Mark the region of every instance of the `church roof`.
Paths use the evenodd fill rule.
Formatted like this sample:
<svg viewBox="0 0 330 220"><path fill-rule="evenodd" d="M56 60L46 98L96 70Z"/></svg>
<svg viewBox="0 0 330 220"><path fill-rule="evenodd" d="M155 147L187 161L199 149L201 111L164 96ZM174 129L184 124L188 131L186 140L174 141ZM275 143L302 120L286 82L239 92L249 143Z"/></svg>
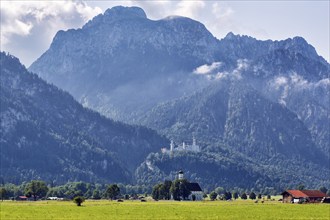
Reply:
<svg viewBox="0 0 330 220"><path fill-rule="evenodd" d="M202 190L199 184L197 183L189 183L189 190L192 191L202 191Z"/></svg>

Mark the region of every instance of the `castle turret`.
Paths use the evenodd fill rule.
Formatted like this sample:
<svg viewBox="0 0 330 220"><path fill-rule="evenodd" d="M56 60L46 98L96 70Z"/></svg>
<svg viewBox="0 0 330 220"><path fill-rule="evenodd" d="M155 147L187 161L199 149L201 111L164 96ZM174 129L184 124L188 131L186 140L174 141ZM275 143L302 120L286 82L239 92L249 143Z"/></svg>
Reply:
<svg viewBox="0 0 330 220"><path fill-rule="evenodd" d="M173 151L174 149L174 142L175 141L171 140L170 147L170 151Z"/></svg>
<svg viewBox="0 0 330 220"><path fill-rule="evenodd" d="M195 137L193 137L192 150L198 152L200 152L200 147L197 145Z"/></svg>

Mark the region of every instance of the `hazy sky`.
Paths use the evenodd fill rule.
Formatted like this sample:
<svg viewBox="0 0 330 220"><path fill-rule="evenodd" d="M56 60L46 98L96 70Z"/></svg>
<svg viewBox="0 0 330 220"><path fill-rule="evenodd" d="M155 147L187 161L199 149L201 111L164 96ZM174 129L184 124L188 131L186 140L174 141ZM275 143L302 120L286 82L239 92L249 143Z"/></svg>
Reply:
<svg viewBox="0 0 330 220"><path fill-rule="evenodd" d="M301 36L314 46L319 54L329 61L330 56L329 9L330 11L329 0L319 1L214 1L179 1L99 1L16 1L0 0L1 12L1 51L6 51L18 57L27 67L43 53L48 49L54 36L58 30L64 30L80 27L94 16L116 5L133 6L139 6L143 8L150 19L160 19L170 15L178 15L190 17L201 22L219 39L223 38L230 31L236 34L249 35L259 39L281 40L297 36Z"/></svg>

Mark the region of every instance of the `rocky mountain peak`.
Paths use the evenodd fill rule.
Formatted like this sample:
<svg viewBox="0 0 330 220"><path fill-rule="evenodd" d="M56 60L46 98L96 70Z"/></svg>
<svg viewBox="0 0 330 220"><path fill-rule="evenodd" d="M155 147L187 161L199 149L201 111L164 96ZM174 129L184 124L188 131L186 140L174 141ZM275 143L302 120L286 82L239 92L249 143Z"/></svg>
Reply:
<svg viewBox="0 0 330 220"><path fill-rule="evenodd" d="M100 14L95 17L84 25L83 28L84 29L88 28L102 24L111 24L118 21L123 20L145 19L147 19L147 18L146 14L142 8L136 7L131 7L115 6L117 7L110 8L105 11L104 14Z"/></svg>
<svg viewBox="0 0 330 220"><path fill-rule="evenodd" d="M104 16L109 17L113 19L124 18L147 18L146 14L142 8L136 7L129 7L117 6L106 10L104 14Z"/></svg>
<svg viewBox="0 0 330 220"><path fill-rule="evenodd" d="M317 53L314 47L307 42L303 37L295 36L297 37L290 38L282 42L284 43L283 48L288 49L295 52L296 53L302 54L302 55L311 59L320 61L324 63L324 64L328 63L323 59L319 59L320 57Z"/></svg>
<svg viewBox="0 0 330 220"><path fill-rule="evenodd" d="M238 35L236 35L232 32L229 32L225 37L225 39L230 39L228 40L233 39Z"/></svg>

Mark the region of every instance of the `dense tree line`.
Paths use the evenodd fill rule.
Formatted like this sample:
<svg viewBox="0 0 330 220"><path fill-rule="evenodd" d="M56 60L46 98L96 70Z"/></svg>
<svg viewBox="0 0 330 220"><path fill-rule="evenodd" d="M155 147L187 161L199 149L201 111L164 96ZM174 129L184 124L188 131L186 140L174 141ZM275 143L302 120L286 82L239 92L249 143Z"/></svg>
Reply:
<svg viewBox="0 0 330 220"><path fill-rule="evenodd" d="M115 184L97 184L81 182L68 182L67 184L58 186L51 186L53 185L40 180L33 180L29 182L25 182L20 185L8 184L0 184L0 196L1 200L8 199L16 199L20 196L28 196L31 200L44 199L51 197L57 197L71 200L77 197L82 197L86 199L110 199L112 200L120 198L128 199L133 198L138 199L140 194L146 196L150 194L154 200L168 200L172 199L177 200L186 200L191 193L189 189L189 182L185 179L180 180L178 179L174 181L166 180L162 183L158 183L152 187L147 186ZM238 188L230 189L226 189L222 187L216 187L213 191L209 192L205 190L204 193L204 198L209 197L210 200L229 200L241 198L242 199L271 199L271 195L276 195L280 194L271 188L267 188L261 191L251 190L245 190ZM323 186L318 189L330 196L330 190ZM305 189L304 185L300 184L294 188L301 189ZM194 201L194 196L191 197Z"/></svg>
<svg viewBox="0 0 330 220"><path fill-rule="evenodd" d="M29 182L25 182L19 185L11 184L12 183L4 184L0 185L0 193L1 199L16 199L20 196L27 196L33 200L52 197L55 197L67 199L72 199L79 196L83 197L87 199L116 199L117 197L127 195L128 198L132 197L136 198L138 194L150 194L152 190L152 187L144 186L145 185L140 186L117 184L97 184L82 182L69 182L64 185L54 186L43 181L38 180L34 180Z"/></svg>

